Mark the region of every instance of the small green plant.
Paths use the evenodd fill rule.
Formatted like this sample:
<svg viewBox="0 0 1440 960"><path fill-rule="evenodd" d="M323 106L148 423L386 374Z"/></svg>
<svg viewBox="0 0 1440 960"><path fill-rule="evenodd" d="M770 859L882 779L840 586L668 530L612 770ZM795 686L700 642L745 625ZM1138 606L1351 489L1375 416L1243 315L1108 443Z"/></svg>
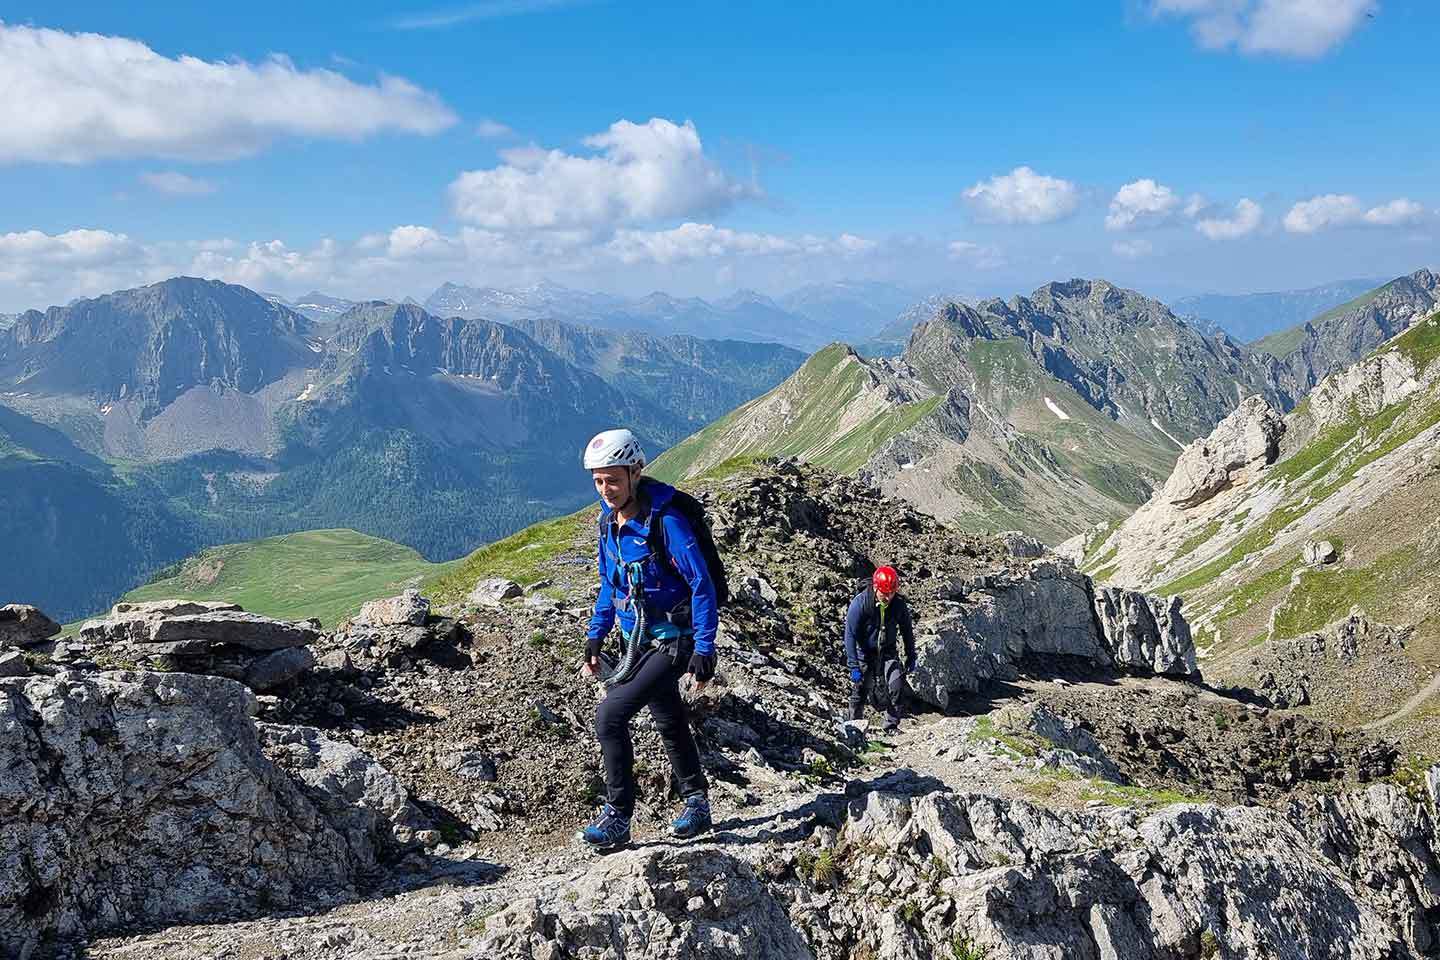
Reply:
<svg viewBox="0 0 1440 960"><path fill-rule="evenodd" d="M1423 803L1428 795L1426 776L1434 761L1426 755L1414 752L1397 765L1393 772L1385 779L1398 787L1415 803Z"/></svg>
<svg viewBox="0 0 1440 960"><path fill-rule="evenodd" d="M835 774L835 767L827 757L817 757L806 766L804 772L805 776L818 780L822 780Z"/></svg>
<svg viewBox="0 0 1440 960"><path fill-rule="evenodd" d="M1230 727L1230 721L1227 715L1223 713L1216 713L1213 717L1214 724L1219 732L1225 732Z"/></svg>
<svg viewBox="0 0 1440 960"><path fill-rule="evenodd" d="M923 914L920 904L914 901L908 901L901 906L899 912L899 916L901 920L909 926L919 928Z"/></svg>
<svg viewBox="0 0 1440 960"><path fill-rule="evenodd" d="M953 960L986 960L990 955L990 948L980 945L970 938L968 934L961 933L954 936L951 942L951 952Z"/></svg>
<svg viewBox="0 0 1440 960"><path fill-rule="evenodd" d="M548 641L545 633L543 629L535 629L532 633L527 644L534 649L542 649L548 645Z"/></svg>
<svg viewBox="0 0 1440 960"><path fill-rule="evenodd" d="M1201 933L1200 940L1200 956L1201 960L1214 960L1219 957L1219 944L1217 938L1210 930L1206 929Z"/></svg>
<svg viewBox="0 0 1440 960"><path fill-rule="evenodd" d="M817 886L830 887L838 886L840 874L839 866L832 848L825 848L814 860L811 877Z"/></svg>

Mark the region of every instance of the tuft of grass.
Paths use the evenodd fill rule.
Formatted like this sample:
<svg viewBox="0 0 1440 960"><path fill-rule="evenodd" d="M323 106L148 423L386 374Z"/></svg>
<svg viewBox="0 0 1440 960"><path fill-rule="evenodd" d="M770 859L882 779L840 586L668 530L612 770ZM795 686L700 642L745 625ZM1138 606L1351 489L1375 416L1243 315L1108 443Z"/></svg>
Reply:
<svg viewBox="0 0 1440 960"><path fill-rule="evenodd" d="M1426 776L1429 770L1436 762L1433 758L1425 754L1413 753L1405 758L1384 781L1400 787L1412 801L1418 804L1427 802L1428 794Z"/></svg>
<svg viewBox="0 0 1440 960"><path fill-rule="evenodd" d="M989 947L979 945L970 938L967 934L959 933L952 938L950 946L952 960L988 960L990 953Z"/></svg>
<svg viewBox="0 0 1440 960"><path fill-rule="evenodd" d="M975 744L989 740L994 740L1021 757L1032 758L1038 754L1038 739L1028 735L1005 732L996 727L991 717L987 715L979 717L967 740Z"/></svg>
<svg viewBox="0 0 1440 960"><path fill-rule="evenodd" d="M1115 784L1100 780L1091 780L1092 785L1081 790L1080 797L1081 801L1098 800L1113 806L1160 807L1184 803L1205 803L1207 798L1197 795L1191 795L1169 788L1150 788Z"/></svg>

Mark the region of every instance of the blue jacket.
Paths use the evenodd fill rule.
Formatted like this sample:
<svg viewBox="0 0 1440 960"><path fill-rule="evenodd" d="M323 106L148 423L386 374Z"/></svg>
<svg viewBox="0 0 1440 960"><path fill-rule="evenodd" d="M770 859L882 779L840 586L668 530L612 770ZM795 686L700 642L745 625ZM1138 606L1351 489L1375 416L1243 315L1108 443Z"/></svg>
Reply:
<svg viewBox="0 0 1440 960"><path fill-rule="evenodd" d="M903 596L896 594L883 612L875 600L873 589L867 588L853 599L847 611L844 643L848 666L851 670L863 669L867 662L877 661L882 667L885 660L897 659L897 632L904 641L906 664L914 659L915 653L912 619L908 604Z"/></svg>
<svg viewBox="0 0 1440 960"><path fill-rule="evenodd" d="M623 577L623 564L643 560L643 591L648 621L653 624L677 606L690 602L695 653L714 654L718 617L715 588L702 553L686 518L665 508L675 492L673 487L645 477L641 482L642 513L616 530L612 511L603 502L597 562L601 586L587 633L590 639L607 637L617 617L626 631L634 629L634 611L627 602L628 584ZM651 555L647 541L651 519L658 514L669 562Z"/></svg>

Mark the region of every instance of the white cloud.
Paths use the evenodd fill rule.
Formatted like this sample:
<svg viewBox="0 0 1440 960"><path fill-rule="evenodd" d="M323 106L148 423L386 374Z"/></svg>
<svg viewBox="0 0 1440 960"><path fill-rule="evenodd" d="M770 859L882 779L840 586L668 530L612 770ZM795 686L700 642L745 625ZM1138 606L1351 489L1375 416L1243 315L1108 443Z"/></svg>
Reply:
<svg viewBox="0 0 1440 960"><path fill-rule="evenodd" d="M993 245L980 244L971 241L957 240L949 243L945 246L946 255L950 260L966 262L979 269L994 269L1004 266L1007 262L1001 250Z"/></svg>
<svg viewBox="0 0 1440 960"><path fill-rule="evenodd" d="M1262 221L1263 209L1259 204L1247 198L1243 198L1236 203L1233 215L1227 218L1221 217L1202 219L1196 223L1196 229L1203 235L1212 240L1233 239L1247 235L1257 230Z"/></svg>
<svg viewBox="0 0 1440 960"><path fill-rule="evenodd" d="M243 246L228 242L198 249L185 272L204 277L240 284L256 290L267 290L277 286L290 289L300 286L311 287L323 285L336 275L341 249L333 239L325 238L309 251L295 250L280 240L252 242Z"/></svg>
<svg viewBox="0 0 1440 960"><path fill-rule="evenodd" d="M1424 206L1406 198L1400 198L1366 210L1358 198L1352 195L1328 194L1295 203L1283 219L1283 226L1288 233L1312 234L1327 228L1358 225L1383 226L1402 226L1416 224L1424 215Z"/></svg>
<svg viewBox="0 0 1440 960"><path fill-rule="evenodd" d="M139 178L142 183L156 191L175 196L200 196L214 193L216 189L213 183L206 180L192 177L176 171L166 171L162 172L148 172L140 174Z"/></svg>
<svg viewBox="0 0 1440 960"><path fill-rule="evenodd" d="M738 231L705 223L687 222L673 229L658 231L620 230L604 248L605 252L625 264L648 262L663 264L711 259L740 258L787 255L832 258L856 256L872 251L877 246L873 241L848 233L832 238L813 235L785 236L773 234Z"/></svg>
<svg viewBox="0 0 1440 960"><path fill-rule="evenodd" d="M1220 50L1235 48L1251 54L1271 53L1306 58L1320 57L1342 43L1362 25L1367 15L1379 8L1376 0L1152 0L1151 11L1156 16L1172 15L1189 19L1193 35L1203 47Z"/></svg>
<svg viewBox="0 0 1440 960"><path fill-rule="evenodd" d="M389 21L393 28L405 30L440 29L465 23L541 12L552 9L575 5L586 0L483 0L485 1L445 10L438 10L400 17Z"/></svg>
<svg viewBox="0 0 1440 960"><path fill-rule="evenodd" d="M1404 198L1400 198L1372 208L1363 215L1365 222L1372 225L1385 226L1413 225L1421 221L1425 213L1424 208L1420 203Z"/></svg>
<svg viewBox="0 0 1440 960"><path fill-rule="evenodd" d="M92 229L79 229L52 236L37 230L0 234L0 260L10 261L10 265L37 264L94 265L113 263L133 253L138 248L127 235Z"/></svg>
<svg viewBox="0 0 1440 960"><path fill-rule="evenodd" d="M586 138L583 144L599 152L593 156L579 156L532 146L502 151L503 166L462 173L448 188L456 217L487 229L499 231L552 230L584 230L608 233L619 227L720 211L747 197L759 196L759 189L732 179L705 155L696 127L656 118L643 125L619 120L606 131Z"/></svg>
<svg viewBox="0 0 1440 960"><path fill-rule="evenodd" d="M394 228L389 234L386 249L389 256L399 259L453 259L464 253L462 245L429 227L407 225Z"/></svg>
<svg viewBox="0 0 1440 960"><path fill-rule="evenodd" d="M1285 231L1293 233L1313 233L1330 226L1357 222L1363 215L1363 208L1356 197L1348 195L1327 194L1294 204L1284 218L1283 223Z"/></svg>
<svg viewBox="0 0 1440 960"><path fill-rule="evenodd" d="M1146 178L1124 184L1111 200L1105 223L1106 229L1114 231L1131 229L1140 226L1155 225L1167 221L1181 205L1181 200L1169 186L1163 185L1152 179Z"/></svg>
<svg viewBox="0 0 1440 960"><path fill-rule="evenodd" d="M1112 251L1117 255L1123 258L1132 260L1144 258L1154 253L1154 245L1143 237L1130 240L1121 240L1112 244Z"/></svg>
<svg viewBox="0 0 1440 960"><path fill-rule="evenodd" d="M357 83L330 69L300 69L281 56L256 63L241 61L210 62L187 56L168 58L137 41L120 37L0 24L0 130L0 162L85 163L107 158L143 156L214 160L252 154L280 136L297 136L352 140L383 132L434 134L454 124L457 118L436 96L401 78L382 75L374 85Z"/></svg>
<svg viewBox="0 0 1440 960"><path fill-rule="evenodd" d="M1062 219L1073 213L1079 204L1079 190L1073 182L1039 174L1027 166L1019 166L1008 174L998 175L975 184L963 193L981 221L1015 224L1044 224Z"/></svg>
<svg viewBox="0 0 1440 960"><path fill-rule="evenodd" d="M486 117L477 125L476 134L484 139L506 139L514 136L514 130L506 124Z"/></svg>

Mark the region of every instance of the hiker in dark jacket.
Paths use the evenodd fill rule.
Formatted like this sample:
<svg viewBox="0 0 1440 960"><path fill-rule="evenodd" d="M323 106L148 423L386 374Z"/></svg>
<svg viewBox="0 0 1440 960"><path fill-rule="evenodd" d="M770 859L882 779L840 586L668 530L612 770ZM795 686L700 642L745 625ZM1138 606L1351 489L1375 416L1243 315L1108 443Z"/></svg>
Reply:
<svg viewBox="0 0 1440 960"><path fill-rule="evenodd" d="M898 593L899 579L894 567L882 566L873 575L871 585L852 600L847 613L844 643L852 687L849 706L849 719L861 720L867 698L886 712L885 733L892 733L898 728L906 675L914 669L916 657L911 613L905 598ZM904 661L899 660L897 636L904 642Z"/></svg>
<svg viewBox="0 0 1440 960"><path fill-rule="evenodd" d="M718 627L717 591L704 555L687 518L667 506L677 492L670 486L642 476L645 458L639 442L629 430L609 430L595 437L586 448L583 465L591 471L601 503L598 561L600 588L587 635L587 671L609 687L597 710L596 732L602 751L607 799L595 821L583 830L580 838L595 851L611 851L629 845L635 797L630 721L647 705L664 744L684 801L683 813L671 824L671 835L685 840L708 831L712 825L707 784L678 682L686 673L692 675L699 691L715 676L715 639ZM613 673L602 677L601 655L605 639L618 619L627 645ZM658 540L664 556L651 551L652 540Z"/></svg>

